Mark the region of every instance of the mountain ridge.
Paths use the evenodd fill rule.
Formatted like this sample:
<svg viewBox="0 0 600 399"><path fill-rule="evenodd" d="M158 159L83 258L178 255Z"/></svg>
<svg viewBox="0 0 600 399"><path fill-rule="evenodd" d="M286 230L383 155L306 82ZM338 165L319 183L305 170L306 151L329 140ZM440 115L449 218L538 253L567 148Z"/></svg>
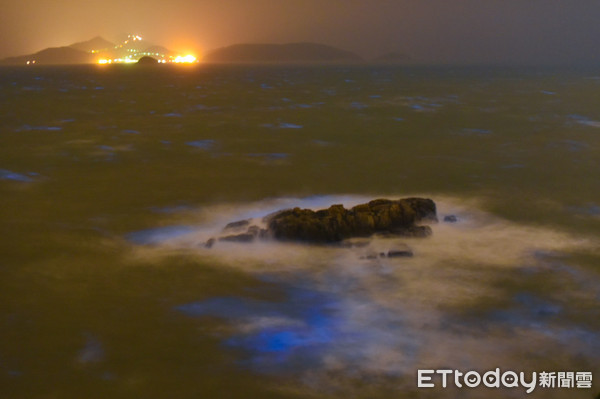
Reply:
<svg viewBox="0 0 600 399"><path fill-rule="evenodd" d="M89 53L75 49L69 46L63 46L61 47L50 47L32 54L10 57L0 60L0 65L16 65L31 64L58 65L81 64L94 63L94 56L90 53Z"/></svg>
<svg viewBox="0 0 600 399"><path fill-rule="evenodd" d="M149 56L168 61L173 61L178 54L162 46L146 42L136 35L129 35L127 40L119 44L115 44L100 36L96 36L89 40L73 43L67 46L55 47L50 47L32 54L10 57L0 60L0 65L18 65L41 64L54 65L85 64L96 63L103 60L116 60L121 63L124 58L132 58L126 62L134 62L143 56ZM202 61L208 63L270 64L303 63L311 64L344 63L356 63L373 62L373 60L367 61L355 53L329 45L311 42L293 42L291 43L239 43L211 50L204 56ZM399 60L380 60L386 62Z"/></svg>
<svg viewBox="0 0 600 399"><path fill-rule="evenodd" d="M84 41L74 43L68 46L77 50L83 51L88 53L94 51L96 52L113 48L117 45L99 36L94 37L94 38Z"/></svg>
<svg viewBox="0 0 600 399"><path fill-rule="evenodd" d="M176 53L164 47L143 41L142 38L136 35L129 35L127 40L119 44L115 44L106 40L100 36L84 41L73 43L67 46L53 47L46 48L40 51L31 54L9 57L0 60L0 65L61 65L84 64L92 64L97 63L99 59L110 59L125 58L131 55L142 57L143 56L159 56L171 58L175 57Z"/></svg>

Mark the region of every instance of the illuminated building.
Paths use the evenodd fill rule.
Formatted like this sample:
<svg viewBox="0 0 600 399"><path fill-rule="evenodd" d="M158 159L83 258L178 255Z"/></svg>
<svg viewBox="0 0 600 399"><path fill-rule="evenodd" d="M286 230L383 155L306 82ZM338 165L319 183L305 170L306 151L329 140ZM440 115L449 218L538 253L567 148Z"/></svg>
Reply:
<svg viewBox="0 0 600 399"><path fill-rule="evenodd" d="M154 58L161 64L168 63L193 63L197 62L196 57L190 54L184 55L175 53L163 47L150 44L144 41L141 36L134 34L129 34L125 40L110 50L92 50L91 53L98 55L97 63L103 65L116 63L121 64L136 63L141 57L148 56Z"/></svg>

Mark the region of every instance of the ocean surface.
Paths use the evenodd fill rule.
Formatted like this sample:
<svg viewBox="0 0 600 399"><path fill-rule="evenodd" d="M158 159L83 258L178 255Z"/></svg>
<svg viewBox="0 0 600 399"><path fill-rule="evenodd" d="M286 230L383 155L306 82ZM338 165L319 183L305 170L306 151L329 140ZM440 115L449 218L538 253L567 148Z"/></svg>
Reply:
<svg viewBox="0 0 600 399"><path fill-rule="evenodd" d="M466 68L201 66L180 68L94 67L0 68L0 398L537 398L593 398L600 390L600 70ZM278 210L297 206L318 209L335 204L354 205L378 198L400 198L419 195L436 201L440 222L432 225L433 235L425 239L375 237L356 247L318 246L264 242L250 244L221 242L208 249L203 244L231 221L261 217ZM475 388L417 389L417 369L487 370L593 372L593 389L537 389L528 396L522 388L500 389ZM408 245L414 253L413 258L380 258L369 255ZM442 220L449 214L456 217L454 224Z"/></svg>

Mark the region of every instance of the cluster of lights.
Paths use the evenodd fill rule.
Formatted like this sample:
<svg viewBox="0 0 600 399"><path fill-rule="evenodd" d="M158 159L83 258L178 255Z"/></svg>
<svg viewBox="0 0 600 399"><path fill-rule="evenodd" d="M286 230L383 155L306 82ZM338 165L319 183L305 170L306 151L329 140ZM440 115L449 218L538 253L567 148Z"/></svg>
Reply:
<svg viewBox="0 0 600 399"><path fill-rule="evenodd" d="M170 57L172 59L167 60L163 58L163 59L158 60L158 63L175 63L179 64L184 63L193 63L197 62L197 58L192 55L187 55L185 56L178 56L174 58ZM109 59L99 59L97 63L102 65L115 63L134 63L138 60L131 58L127 58Z"/></svg>
<svg viewBox="0 0 600 399"><path fill-rule="evenodd" d="M99 64L103 64L122 63L133 63L137 62L137 60L130 58L121 59L123 58L118 58L116 59L99 59L98 62Z"/></svg>
<svg viewBox="0 0 600 399"><path fill-rule="evenodd" d="M138 40L140 41L143 40L142 37L141 37L137 35L128 35L128 39L124 41L121 45L116 46L115 48L122 48L124 45L129 43L129 40L135 41Z"/></svg>
<svg viewBox="0 0 600 399"><path fill-rule="evenodd" d="M196 62L196 57L195 57L192 55L187 55L185 56L178 56L171 62L180 63L192 63Z"/></svg>
<svg viewBox="0 0 600 399"><path fill-rule="evenodd" d="M135 49L127 49L128 52L135 53L126 56L125 58L116 58L112 59L108 58L102 58L97 60L97 63L103 65L116 63L123 64L129 64L138 62L138 57L143 56L155 56L160 57L156 62L163 64L167 63L186 64L198 62L195 56L190 54L183 56L180 55L175 57L172 56L166 57L158 53L142 52ZM128 39L119 45L115 46L115 50L121 48L130 41L139 41L143 40L141 36L135 35L128 35ZM26 65L36 64L36 60L27 60ZM91 53L95 54L104 52L102 50L91 50Z"/></svg>
<svg viewBox="0 0 600 399"><path fill-rule="evenodd" d="M115 59L104 58L100 59L96 62L103 65L117 63L123 63L127 64L132 63L136 63L141 56L153 56L160 57L157 61L162 64L169 63L175 63L179 64L188 63L193 63L197 62L196 57L192 55L178 56L174 57L170 56L168 57L162 56L158 53L142 52L136 49L128 48L126 52L132 53L123 58L113 58ZM122 48L131 41L139 41L143 40L141 36L135 35L128 35L127 39L119 45L115 46L116 49ZM99 53L99 50L92 50L92 53Z"/></svg>

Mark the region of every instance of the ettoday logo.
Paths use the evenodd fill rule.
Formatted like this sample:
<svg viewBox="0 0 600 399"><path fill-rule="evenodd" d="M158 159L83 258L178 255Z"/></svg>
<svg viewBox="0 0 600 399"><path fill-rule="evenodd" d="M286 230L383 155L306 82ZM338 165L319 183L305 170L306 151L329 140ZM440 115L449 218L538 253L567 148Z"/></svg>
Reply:
<svg viewBox="0 0 600 399"><path fill-rule="evenodd" d="M483 385L489 388L523 388L527 394L533 392L538 385L538 376L539 378L539 386L543 388L591 388L592 384L592 372L540 372L542 373L533 372L527 375L523 372L506 371L502 372L499 368L481 374L476 371L472 371L464 372L456 370L445 369L435 370L418 370L417 377L417 386L420 388L432 388L439 386L446 388L451 380L457 388L475 388Z"/></svg>
<svg viewBox="0 0 600 399"><path fill-rule="evenodd" d="M417 386L420 388L431 388L435 387L434 376L438 374L441 378L441 386L445 389L448 385L448 380L452 380L455 386L459 388L467 387L472 388L478 387L482 384L489 388L498 388L502 387L509 388L525 387L527 393L533 392L537 385L537 373L533 372L529 378L526 377L524 372L517 373L512 371L501 372L499 368L485 372L482 376L478 371L469 371L465 373L457 370L441 369L443 370L418 370Z"/></svg>

